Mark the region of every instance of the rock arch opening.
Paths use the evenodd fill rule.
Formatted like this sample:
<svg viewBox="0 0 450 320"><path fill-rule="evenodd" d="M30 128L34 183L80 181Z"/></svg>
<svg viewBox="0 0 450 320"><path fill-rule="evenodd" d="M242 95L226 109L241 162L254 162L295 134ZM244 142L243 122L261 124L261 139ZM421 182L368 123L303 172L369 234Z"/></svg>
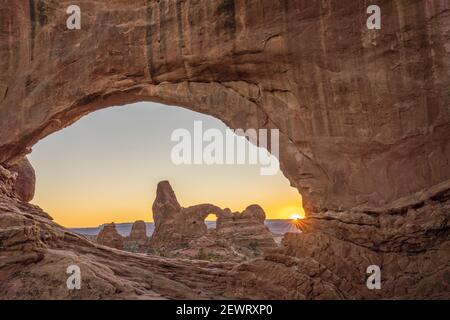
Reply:
<svg viewBox="0 0 450 320"><path fill-rule="evenodd" d="M450 160L449 65L449 9L445 2L415 1L410 3L382 1L383 22L381 30L366 30L367 3L363 1L231 1L232 6L223 6L223 1L147 1L140 6L130 1L89 1L90 5L83 9L83 30L63 30L66 20L66 1L32 1L0 2L3 19L0 28L0 210L2 256L7 262L2 270L0 295L15 298L134 298L138 297L279 299L394 298L449 298L448 276ZM125 254L118 250L102 250L53 223L45 212L26 202L32 193L32 177L21 179L31 168L21 159L37 141L97 109L140 101L152 101L181 106L216 117L232 128L280 128L282 170L289 180L303 195L310 217L301 223L305 233L287 238L285 251L230 271L226 266L219 270L184 261L170 261ZM88 272L83 278L92 289L73 294L63 289L66 263L82 263ZM383 265L383 290L368 291L364 279L367 264Z"/></svg>
<svg viewBox="0 0 450 320"><path fill-rule="evenodd" d="M177 187L179 197L186 204L209 202L217 204L223 208L228 207L235 211L243 211L249 204L256 203L260 204L271 219L288 219L292 213L302 211L301 198L280 172L274 176L260 176L259 165L176 165L172 163L171 150L176 143L171 140L171 133L178 128L192 129L192 122L203 121L205 127L225 131L227 127L217 119L181 108L151 103L138 103L130 105L105 109L91 113L68 128L53 134L36 145L29 157L36 170L37 176L36 196L33 202L41 206L55 218L57 222L69 227L93 227L112 221L119 223L132 222L136 220L151 221L150 204L158 182L167 179ZM249 148L257 148L246 141Z"/></svg>

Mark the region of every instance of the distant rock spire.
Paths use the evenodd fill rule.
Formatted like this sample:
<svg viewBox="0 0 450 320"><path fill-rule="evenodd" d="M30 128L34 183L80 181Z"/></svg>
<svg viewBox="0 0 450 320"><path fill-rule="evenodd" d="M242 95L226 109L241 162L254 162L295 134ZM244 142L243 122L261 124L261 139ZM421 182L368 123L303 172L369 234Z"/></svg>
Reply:
<svg viewBox="0 0 450 320"><path fill-rule="evenodd" d="M156 198L153 204L152 209L155 222L158 221L161 215L168 216L174 216L181 211L181 207L177 199L174 191L168 181L160 181L157 187Z"/></svg>

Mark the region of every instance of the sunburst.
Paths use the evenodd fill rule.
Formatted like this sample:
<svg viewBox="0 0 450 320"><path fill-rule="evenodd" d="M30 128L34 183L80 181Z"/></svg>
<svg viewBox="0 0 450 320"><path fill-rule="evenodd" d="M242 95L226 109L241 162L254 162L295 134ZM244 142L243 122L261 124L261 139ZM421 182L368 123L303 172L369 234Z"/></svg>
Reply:
<svg viewBox="0 0 450 320"><path fill-rule="evenodd" d="M303 216L298 213L295 213L291 215L290 218L292 220L298 220L303 219Z"/></svg>

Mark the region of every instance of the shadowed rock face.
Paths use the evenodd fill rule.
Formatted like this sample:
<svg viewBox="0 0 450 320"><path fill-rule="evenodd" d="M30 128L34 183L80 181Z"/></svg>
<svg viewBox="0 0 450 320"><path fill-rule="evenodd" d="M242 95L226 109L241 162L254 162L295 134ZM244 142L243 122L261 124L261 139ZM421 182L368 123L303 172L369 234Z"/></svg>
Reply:
<svg viewBox="0 0 450 320"><path fill-rule="evenodd" d="M265 255L263 259L256 260L242 264L233 269L231 280L227 293L243 299L267 298L272 299L374 299L387 298L408 299L446 299L450 298L449 259L450 246L449 233L450 191L434 195L420 206L405 208L396 213L377 216L350 214L341 214L338 219L319 217L300 220L301 234L285 234L283 241L283 246ZM369 290L366 285L367 276L366 270L369 265L381 266L381 290ZM329 211L329 216L335 214Z"/></svg>
<svg viewBox="0 0 450 320"><path fill-rule="evenodd" d="M216 232L208 237L228 241L229 245L233 245L248 247L250 246L256 249L271 248L275 247L275 243L272 235L268 228L264 225L265 218L265 214L262 208L257 205L250 206L242 213L233 213L228 209L223 210L216 206L209 204L202 204L184 208L179 205L174 192L168 181L163 181L158 184L157 191L157 195L153 205L153 209L155 229L151 239L151 247L170 248L185 247L190 245L191 241L198 239L206 235L208 230L205 221L206 217L210 214L215 214L217 217L217 223Z"/></svg>
<svg viewBox="0 0 450 320"><path fill-rule="evenodd" d="M134 222L131 229L129 236L123 238L124 245L123 249L132 252L141 252L145 253L149 247L149 239L147 236L147 227L145 222L141 220Z"/></svg>
<svg viewBox="0 0 450 320"><path fill-rule="evenodd" d="M272 234L265 224L265 213L259 205L251 205L241 213L237 212L233 213L228 209L223 210L216 206L209 204L203 204L184 208L179 205L175 193L168 181L161 181L157 187L157 194L153 206L155 229L150 240L146 234L146 225L144 221L136 221L133 225L129 236L123 237L118 233L114 224L106 225L97 236L97 243L104 245L132 252L147 253L158 253L164 256L172 256L191 258L203 260L226 261L233 261L237 262L262 255L264 251L275 248L276 244ZM208 230L205 219L210 214L215 214L217 218L216 229Z"/></svg>
<svg viewBox="0 0 450 320"><path fill-rule="evenodd" d="M161 181L157 187L157 195L152 207L155 229L151 239L151 245L154 247L164 247L166 248L187 245L190 241L207 233L207 227L204 221L210 213L218 213L222 210L216 206L209 204L203 204L194 206L187 208L182 208L178 202L175 194L168 181Z"/></svg>
<svg viewBox="0 0 450 320"><path fill-rule="evenodd" d="M145 222L141 220L140 220L133 223L132 228L130 234L128 238L131 241L135 241L143 245L144 244L146 243L148 239L147 234L147 228Z"/></svg>
<svg viewBox="0 0 450 320"><path fill-rule="evenodd" d="M177 215L182 209L170 184L168 181L163 181L158 184L156 197L152 207L152 209L155 220L159 220L161 218L171 218Z"/></svg>
<svg viewBox="0 0 450 320"><path fill-rule="evenodd" d="M14 188L15 192L20 199L26 202L28 202L32 200L34 196L35 190L35 183L36 181L35 172L31 164L26 157L21 159L18 163L10 167L10 170L17 173L17 177L15 181L15 185Z"/></svg>
<svg viewBox="0 0 450 320"><path fill-rule="evenodd" d="M272 234L268 228L264 224L265 218L265 214L262 208L257 205L251 205L245 209L242 213L237 212L233 213L228 210L224 210L222 213L218 215L216 229L217 237L222 238L239 247L249 247L262 250L276 247L276 245Z"/></svg>
<svg viewBox="0 0 450 320"><path fill-rule="evenodd" d="M264 298L449 298L449 252L450 106L450 4L445 1L385 1L381 3L382 29L369 31L366 26L366 1L255 0L215 1L89 1L82 5L82 30L65 30L66 10L72 1L4 1L0 3L0 227L0 297L19 298L159 298L163 297L204 298L231 297ZM280 128L280 160L283 172L304 197L309 217L300 223L304 233L286 238L284 247L264 258L237 265L146 257L98 246L59 227L40 209L23 201L15 191L16 174L8 168L22 158L39 139L72 123L82 116L99 108L138 101L154 101L181 106L219 118L232 128ZM81 264L88 285L74 296L64 289L67 265ZM387 273L381 291L368 291L365 285L366 266L377 263ZM160 211L177 212L177 203L162 204Z"/></svg>
<svg viewBox="0 0 450 320"><path fill-rule="evenodd" d="M99 233L97 237L97 242L100 244L119 249L123 249L124 245L123 241L123 237L119 234L114 223L110 223L112 224L105 225Z"/></svg>
<svg viewBox="0 0 450 320"><path fill-rule="evenodd" d="M92 0L82 6L82 30L66 30L66 9L72 1L1 1L2 20L0 38L0 164L24 154L39 139L74 122L83 115L102 107L146 100L178 105L219 118L232 128L279 128L281 132L280 159L284 174L301 192L309 209L352 210L356 208L375 209L422 191L450 179L450 117L448 88L450 84L449 5L446 1L381 2L382 29L369 31L366 26L367 4L363 1L312 1L308 0L266 1L174 1L112 1Z"/></svg>

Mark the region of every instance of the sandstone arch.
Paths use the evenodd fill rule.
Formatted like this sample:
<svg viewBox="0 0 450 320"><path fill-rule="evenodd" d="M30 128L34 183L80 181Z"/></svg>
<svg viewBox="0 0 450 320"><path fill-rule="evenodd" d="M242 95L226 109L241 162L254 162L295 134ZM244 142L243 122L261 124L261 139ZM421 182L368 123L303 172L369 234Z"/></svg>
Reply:
<svg viewBox="0 0 450 320"><path fill-rule="evenodd" d="M173 190L168 181L163 181L158 183L156 197L152 207L154 222L155 220L155 229L151 239L152 246L157 247L175 247L188 244L192 240L200 237L206 233L207 227L204 221L209 214L213 213L217 215L222 211L219 207L211 204L202 204L184 208L180 205Z"/></svg>
<svg viewBox="0 0 450 320"><path fill-rule="evenodd" d="M228 0L212 2L146 1L137 2L119 1L105 5L100 1L92 1L82 6L83 26L81 30L65 30L67 1L36 1L2 4L3 25L1 43L0 162L10 161L26 151L40 138L73 122L81 116L98 108L145 100L149 100L182 106L217 117L233 128L278 127L282 133L281 159L284 173L305 197L306 205L312 208L353 209L358 206L376 208L449 180L449 97L445 90L449 82L449 58L444 4L432 5L424 1L396 6L392 3L382 5L384 29L369 32L365 28L366 9L363 2L327 2L327 5L308 1L263 1L259 4ZM406 34L405 27L415 31ZM405 42L414 43L411 49Z"/></svg>
<svg viewBox="0 0 450 320"><path fill-rule="evenodd" d="M90 1L82 4L82 30L65 30L66 9L70 1L35 0L14 2L2 0L0 6L0 173L2 203L10 220L2 219L3 237L11 250L17 246L16 219L22 221L31 247L36 249L54 245L47 240L52 237L75 250L96 250L73 247L71 237L47 221L47 214L19 200L13 189L15 175L7 169L21 159L39 139L74 122L82 116L99 108L146 100L182 106L219 118L232 128L279 128L281 132L280 160L283 172L304 197L310 217L301 223L305 235L288 239L284 255L295 258L274 257L246 268L257 274L264 270L262 263L275 263L279 266L300 263L298 257L308 256L328 271L346 269L341 278L332 272L317 276L312 269L308 279L328 279L321 286L340 297L448 297L448 285L430 288L430 284L442 282L448 267L444 267L448 250L448 191L450 182L450 97L447 90L450 84L449 4L445 2L417 1L387 1L380 3L384 25L378 32L365 29L366 10L364 1L253 0L147 1ZM386 263L388 288L384 295L365 291L363 283L348 284L350 278L364 271L362 267L339 259L340 255L361 256L363 261ZM303 295L296 282L282 278L274 280L285 297L321 297L315 294ZM417 276L402 274L402 266L417 268ZM223 289L224 283L219 281L213 289ZM433 261L422 270L422 261ZM241 295L261 294L262 290ZM233 292L233 280L227 284ZM402 286L394 285L401 277ZM39 259L30 253L29 259ZM289 295L293 289L298 295Z"/></svg>
<svg viewBox="0 0 450 320"><path fill-rule="evenodd" d="M241 246L253 246L255 249L262 250L276 247L272 234L264 224L265 218L265 211L258 205L250 205L241 213L237 212L233 213L230 209L223 209L211 204L201 204L192 206L185 208L179 204L174 191L168 181L162 181L158 183L156 197L152 207L155 229L150 242L151 246L168 249L188 246L191 242L208 235L208 230L205 221L208 215L212 214L217 217L216 226L213 238L220 239Z"/></svg>

